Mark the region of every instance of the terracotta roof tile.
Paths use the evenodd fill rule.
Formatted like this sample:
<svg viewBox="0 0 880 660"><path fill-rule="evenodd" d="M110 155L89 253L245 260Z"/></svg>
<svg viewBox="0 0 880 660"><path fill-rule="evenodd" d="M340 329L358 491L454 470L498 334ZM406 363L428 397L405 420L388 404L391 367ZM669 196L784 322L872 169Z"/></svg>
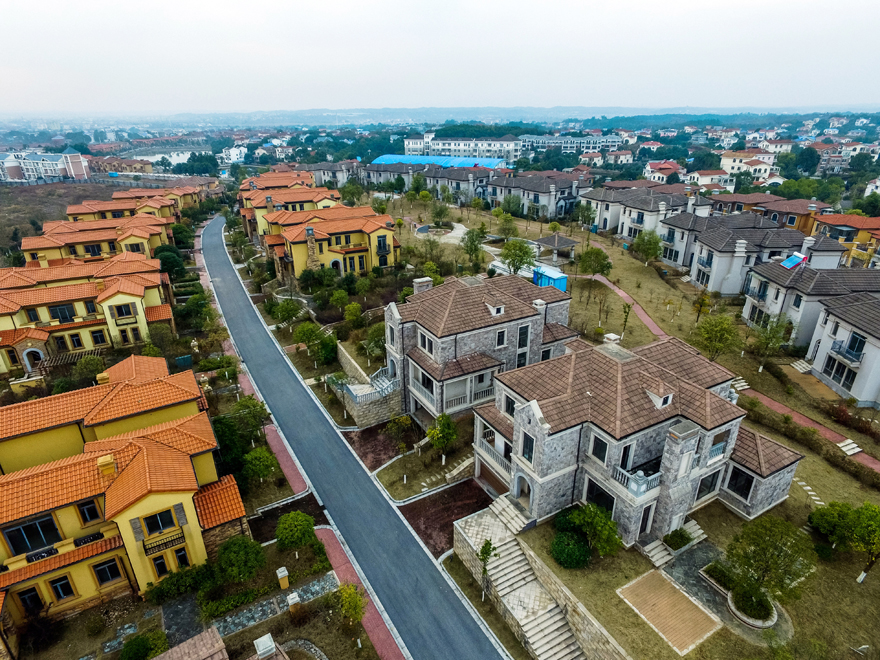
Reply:
<svg viewBox="0 0 880 660"><path fill-rule="evenodd" d="M141 382L160 378L168 376L167 364L164 358L133 355L110 367L104 371L110 376L110 382L115 383L124 381Z"/></svg>
<svg viewBox="0 0 880 660"><path fill-rule="evenodd" d="M145 315L147 322L154 322L168 320L172 318L173 316L170 303L160 305L145 307Z"/></svg>
<svg viewBox="0 0 880 660"><path fill-rule="evenodd" d="M116 536L109 539L103 539L94 543L85 545L68 552L53 556L41 561L35 562L15 570L0 574L0 589L6 589L13 585L99 555L123 547L123 541L121 536Z"/></svg>
<svg viewBox="0 0 880 660"><path fill-rule="evenodd" d="M381 229L389 229L387 222L394 223L391 217L387 215L379 216L374 214L368 217L359 217L335 220L316 221L292 226L285 230L282 234L286 241L293 243L306 242L306 228L311 227L314 231L316 238L327 238L331 235L359 231L367 233L372 233Z"/></svg>
<svg viewBox="0 0 880 660"><path fill-rule="evenodd" d="M282 226L292 226L309 222L377 216L371 207L348 207L341 204L324 209L319 209L300 211L277 211L265 214L265 220L270 224L278 224Z"/></svg>
<svg viewBox="0 0 880 660"><path fill-rule="evenodd" d="M754 430L741 425L731 457L732 461L739 464L762 477L767 477L801 460L803 455L761 434Z"/></svg>
<svg viewBox="0 0 880 660"><path fill-rule="evenodd" d="M250 200L253 208L266 208L266 196L270 197L273 204L281 204L307 202L317 202L326 199L337 200L341 199L339 191L324 188L297 187L299 188L287 188L275 190L254 190L242 194L243 198Z"/></svg>
<svg viewBox="0 0 880 660"><path fill-rule="evenodd" d="M200 524L203 529L210 529L224 523L245 517L246 513L235 479L232 475L225 475L218 481L200 488L193 497Z"/></svg>
<svg viewBox="0 0 880 660"><path fill-rule="evenodd" d="M202 395L193 373L188 371L145 382L125 382L114 385L114 389L110 392L85 416L84 423L90 426L140 413L146 410L152 410L197 399Z"/></svg>
<svg viewBox="0 0 880 660"><path fill-rule="evenodd" d="M46 341L49 337L49 333L45 331L35 328L25 328L21 329L0 331L0 347L11 347L26 339L33 339L39 341Z"/></svg>

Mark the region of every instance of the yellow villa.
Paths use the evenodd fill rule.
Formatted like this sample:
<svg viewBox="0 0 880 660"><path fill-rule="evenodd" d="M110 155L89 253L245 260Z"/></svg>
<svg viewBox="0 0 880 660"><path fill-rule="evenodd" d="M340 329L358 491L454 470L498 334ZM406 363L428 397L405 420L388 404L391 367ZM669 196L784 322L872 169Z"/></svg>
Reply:
<svg viewBox="0 0 880 660"><path fill-rule="evenodd" d="M329 208L337 205L341 198L338 191L325 188L286 188L277 190L254 190L242 194L244 206L239 206L243 223L249 237L266 235L270 233L265 216L269 213L285 210L290 211L299 211Z"/></svg>
<svg viewBox="0 0 880 660"><path fill-rule="evenodd" d="M395 225L390 215L374 215L367 217L307 222L287 228L280 236L267 236L267 242L273 251L278 277L283 281L299 276L304 269L334 268L340 275L350 272L362 274L377 266L384 268L399 263L400 244L394 235Z"/></svg>
<svg viewBox="0 0 880 660"><path fill-rule="evenodd" d="M233 477L218 478L213 455L217 446L198 383L191 371L169 376L163 359L134 356L100 374L98 386L5 407L0 422L0 562L4 566L0 576L0 658L18 657L19 632L30 616L41 615L59 619L129 593L140 594L170 572L207 561L227 537L248 533L244 507Z"/></svg>
<svg viewBox="0 0 880 660"><path fill-rule="evenodd" d="M155 197L147 199L118 199L110 201L92 200L85 200L79 204L68 206L66 212L68 220L76 222L81 221L90 221L129 217L139 214L146 214L161 217L171 217L178 221L180 217L179 209L175 201L161 197Z"/></svg>
<svg viewBox="0 0 880 660"><path fill-rule="evenodd" d="M838 241L848 249L844 258L846 267L869 267L877 251L878 243L880 243L880 217L865 217L856 215L836 214L815 217L812 226L812 234L823 234Z"/></svg>
<svg viewBox="0 0 880 660"><path fill-rule="evenodd" d="M151 188L133 188L126 191L119 191L112 194L112 200L145 200L159 197L167 199L175 202L178 208L186 208L198 205L200 201L200 194L198 188L190 186L179 186L181 187L149 189Z"/></svg>

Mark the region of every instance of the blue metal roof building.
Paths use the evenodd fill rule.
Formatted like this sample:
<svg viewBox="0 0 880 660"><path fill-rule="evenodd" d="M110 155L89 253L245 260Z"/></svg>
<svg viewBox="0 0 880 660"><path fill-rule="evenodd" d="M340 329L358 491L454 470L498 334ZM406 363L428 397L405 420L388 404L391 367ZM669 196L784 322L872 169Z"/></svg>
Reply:
<svg viewBox="0 0 880 660"><path fill-rule="evenodd" d="M427 156L386 154L374 159L371 163L380 164L394 164L398 163L420 165L437 165L441 167L484 167L492 169L507 167L505 159L491 158L459 157Z"/></svg>

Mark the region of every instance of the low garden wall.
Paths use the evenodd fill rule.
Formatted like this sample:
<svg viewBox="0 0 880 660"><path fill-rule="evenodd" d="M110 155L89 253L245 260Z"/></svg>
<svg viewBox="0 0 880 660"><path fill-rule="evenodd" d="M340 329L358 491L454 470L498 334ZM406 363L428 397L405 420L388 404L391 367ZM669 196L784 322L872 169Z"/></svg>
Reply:
<svg viewBox="0 0 880 660"><path fill-rule="evenodd" d="M359 428L367 428L386 421L401 414L401 397L399 389L395 389L384 396L369 401L358 403L354 401L348 392L338 391L336 395L341 395L343 403L348 413ZM342 356L340 352L340 362L342 362Z"/></svg>
<svg viewBox="0 0 880 660"><path fill-rule="evenodd" d="M556 601L558 605L565 613L573 634L587 657L605 660L633 660L619 644L559 579L553 572L521 539L516 538L538 580Z"/></svg>
<svg viewBox="0 0 880 660"><path fill-rule="evenodd" d="M244 535L251 539L252 537L249 526L244 518L227 522L204 531L202 535L207 554L209 561L216 562L219 546L225 541L235 536Z"/></svg>
<svg viewBox="0 0 880 660"><path fill-rule="evenodd" d="M337 341L337 359L348 377L356 381L361 384L369 384L370 381L368 376L353 357L349 355L341 342Z"/></svg>

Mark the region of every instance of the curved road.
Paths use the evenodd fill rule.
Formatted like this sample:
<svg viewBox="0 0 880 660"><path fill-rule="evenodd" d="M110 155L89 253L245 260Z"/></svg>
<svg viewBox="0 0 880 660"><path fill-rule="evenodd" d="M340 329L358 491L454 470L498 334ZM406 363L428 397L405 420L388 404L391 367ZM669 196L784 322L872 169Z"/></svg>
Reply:
<svg viewBox="0 0 880 660"><path fill-rule="evenodd" d="M439 659L462 660L469 658L492 659L501 656L390 504L381 494L336 429L328 420L292 370L278 363L283 359L273 340L265 330L226 255L222 237L223 219L219 216L208 224L202 234L202 249L225 320L251 376L256 383L283 432L413 657L417 660Z"/></svg>

